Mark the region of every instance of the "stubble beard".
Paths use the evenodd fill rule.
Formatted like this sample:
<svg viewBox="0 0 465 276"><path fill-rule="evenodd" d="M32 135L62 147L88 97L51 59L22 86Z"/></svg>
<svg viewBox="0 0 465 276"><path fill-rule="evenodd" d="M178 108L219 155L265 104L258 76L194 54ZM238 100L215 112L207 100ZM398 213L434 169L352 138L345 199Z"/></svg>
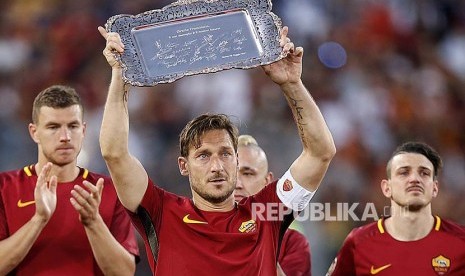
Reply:
<svg viewBox="0 0 465 276"><path fill-rule="evenodd" d="M426 205L424 203L420 202L407 202L405 203L395 199L392 195L391 197L392 202L393 201L404 210L410 212L418 212L423 209Z"/></svg>
<svg viewBox="0 0 465 276"><path fill-rule="evenodd" d="M235 183L233 179L234 184L221 194L216 194L210 193L205 189L198 188L198 186L196 185L192 185L192 190L198 194L201 197L207 201L213 204L219 204L227 200L233 193L235 189ZM203 186L206 187L206 184Z"/></svg>
<svg viewBox="0 0 465 276"><path fill-rule="evenodd" d="M200 196L209 202L215 204L219 204L223 202L229 198L232 194L234 190L235 189L230 189L227 191L222 195L215 196L215 195L204 193L203 194L199 193Z"/></svg>
<svg viewBox="0 0 465 276"><path fill-rule="evenodd" d="M61 167L63 167L71 163L76 159L74 158L64 158L66 159L61 158L57 157L59 158L54 157L51 155L45 155L48 162L50 162L55 165Z"/></svg>

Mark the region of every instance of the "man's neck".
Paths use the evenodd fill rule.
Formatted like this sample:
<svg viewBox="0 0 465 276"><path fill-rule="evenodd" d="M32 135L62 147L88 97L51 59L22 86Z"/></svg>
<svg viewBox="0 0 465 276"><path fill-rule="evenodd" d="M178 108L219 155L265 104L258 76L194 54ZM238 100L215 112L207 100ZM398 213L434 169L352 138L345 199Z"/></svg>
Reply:
<svg viewBox="0 0 465 276"><path fill-rule="evenodd" d="M195 206L199 209L203 211L214 212L227 212L233 210L233 209L235 205L234 197L232 195L227 199L224 201L220 203L212 203L206 200L198 195L194 194L192 199L194 203Z"/></svg>
<svg viewBox="0 0 465 276"><path fill-rule="evenodd" d="M398 212L394 206L393 215L385 220L385 226L388 233L395 239L401 241L413 241L421 239L427 236L431 231L434 225L434 218L431 212L431 208L429 205L415 212L403 209L402 212Z"/></svg>
<svg viewBox="0 0 465 276"><path fill-rule="evenodd" d="M52 169L48 178L53 175L57 176L57 180L59 183L70 182L74 180L79 174L80 169L77 167L75 163L71 163L63 166L59 166L55 164L53 164ZM46 162L43 163L39 162L35 165L35 170L37 174L38 175L39 175L43 167L46 163Z"/></svg>

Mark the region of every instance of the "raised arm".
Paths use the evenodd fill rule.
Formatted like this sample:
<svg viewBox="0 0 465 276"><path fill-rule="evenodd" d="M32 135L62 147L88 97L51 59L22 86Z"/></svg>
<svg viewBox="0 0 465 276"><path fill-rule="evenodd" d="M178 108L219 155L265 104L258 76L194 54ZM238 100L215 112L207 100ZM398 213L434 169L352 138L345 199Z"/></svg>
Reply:
<svg viewBox="0 0 465 276"><path fill-rule="evenodd" d="M125 50L118 33L107 33L104 28L99 27L100 34L106 39L106 46L103 53L112 69L112 75L107 97L100 134L100 145L102 154L110 173L117 191L121 203L128 209L135 212L140 204L148 184L148 177L147 173L139 160L130 154L128 146L129 124L128 103L129 85L125 84L122 78L122 67L116 57Z"/></svg>
<svg viewBox="0 0 465 276"><path fill-rule="evenodd" d="M56 196L57 180L56 176L49 176L52 167L52 163L47 163L43 168L39 175L34 192L34 196L36 209L35 213L31 219L8 238L0 241L0 275L6 275L19 265L26 256L55 211L57 199ZM46 181L49 177L49 182Z"/></svg>
<svg viewBox="0 0 465 276"><path fill-rule="evenodd" d="M336 152L334 142L331 134L317 105L301 80L303 49L302 47L294 47L294 45L287 36L288 28L284 27L281 34L281 45L284 51L288 53L286 57L269 65L263 66L264 71L270 78L274 82L279 85L292 111L293 115L303 147L302 153L293 163L290 168L292 175L297 182L309 191L315 191L321 182L326 172L330 162Z"/></svg>

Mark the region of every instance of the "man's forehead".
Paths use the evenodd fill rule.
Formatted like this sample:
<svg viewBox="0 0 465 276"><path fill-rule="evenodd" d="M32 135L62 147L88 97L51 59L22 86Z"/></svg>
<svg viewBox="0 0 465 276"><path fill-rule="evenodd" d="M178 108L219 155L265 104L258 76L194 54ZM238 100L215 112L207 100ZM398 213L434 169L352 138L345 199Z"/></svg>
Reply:
<svg viewBox="0 0 465 276"><path fill-rule="evenodd" d="M434 167L430 160L425 156L421 154L415 153L401 153L393 157L392 162L392 167L393 169L405 167L421 167L430 168L432 171Z"/></svg>
<svg viewBox="0 0 465 276"><path fill-rule="evenodd" d="M212 130L206 132L202 135L201 135L199 140L200 144L211 143L215 144L230 143L232 144L231 138L226 130Z"/></svg>
<svg viewBox="0 0 465 276"><path fill-rule="evenodd" d="M47 123L50 121L55 121L59 120L60 122L64 121L68 122L69 121L77 121L82 122L82 111L78 105L74 105L64 108L54 108L46 106L41 107L39 112L38 117L39 122L43 123Z"/></svg>
<svg viewBox="0 0 465 276"><path fill-rule="evenodd" d="M225 130L213 130L205 132L203 135L202 134L199 138L198 143L197 145L195 141L191 144L190 149L195 151L196 150L206 147L219 147L223 148L225 147L229 147L233 148L233 144L231 139L227 131Z"/></svg>
<svg viewBox="0 0 465 276"><path fill-rule="evenodd" d="M238 150L239 156L241 153L246 154L247 154L255 156L259 156L261 152L259 148L257 146L251 145L246 146L240 145L239 147L238 145Z"/></svg>
<svg viewBox="0 0 465 276"><path fill-rule="evenodd" d="M82 113L82 111L79 105L70 105L72 106L64 107L57 107L43 106L39 108L39 116L45 114L65 113L76 113L77 115L81 115Z"/></svg>

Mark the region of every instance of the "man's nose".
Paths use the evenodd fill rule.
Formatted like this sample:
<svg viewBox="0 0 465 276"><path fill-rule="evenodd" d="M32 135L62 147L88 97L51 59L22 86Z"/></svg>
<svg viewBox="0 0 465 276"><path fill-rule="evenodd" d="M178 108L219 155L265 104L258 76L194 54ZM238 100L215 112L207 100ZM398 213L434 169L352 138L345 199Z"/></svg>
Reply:
<svg viewBox="0 0 465 276"><path fill-rule="evenodd" d="M213 172L222 171L224 169L222 161L218 157L212 156L211 163L211 169Z"/></svg>
<svg viewBox="0 0 465 276"><path fill-rule="evenodd" d="M69 129L65 127L60 130L60 141L70 141L70 137L71 137Z"/></svg>
<svg viewBox="0 0 465 276"><path fill-rule="evenodd" d="M236 183L235 189L243 189L244 187L242 183L240 175L238 175Z"/></svg>
<svg viewBox="0 0 465 276"><path fill-rule="evenodd" d="M421 177L419 173L418 172L414 172L410 174L410 182L420 182Z"/></svg>

